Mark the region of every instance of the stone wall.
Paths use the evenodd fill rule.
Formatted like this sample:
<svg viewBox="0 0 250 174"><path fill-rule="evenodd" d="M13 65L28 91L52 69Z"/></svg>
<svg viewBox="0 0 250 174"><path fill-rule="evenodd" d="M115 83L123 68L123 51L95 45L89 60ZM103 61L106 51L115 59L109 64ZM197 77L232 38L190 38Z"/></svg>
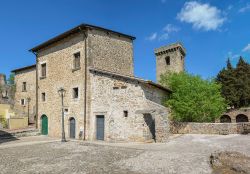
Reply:
<svg viewBox="0 0 250 174"><path fill-rule="evenodd" d="M90 30L88 33L88 49L89 53L88 53L90 62L90 66L97 68L126 75L130 75L133 76L134 74L133 50L133 42L131 39L115 35L116 34L109 33L102 31L94 30Z"/></svg>
<svg viewBox="0 0 250 174"><path fill-rule="evenodd" d="M220 134L224 135L229 134L243 134L250 133L250 124L249 122L241 123L173 123L172 121L171 126L171 133L178 134Z"/></svg>
<svg viewBox="0 0 250 174"><path fill-rule="evenodd" d="M15 99L14 106L16 114L16 116L28 116L28 98L30 98L29 107L29 112L30 116L29 121L31 123L35 123L36 106L36 68L34 67L32 68L20 71L15 72ZM26 86L27 90L25 91L23 91L23 82L26 82ZM23 105L21 105L21 100L23 99L25 100L25 104Z"/></svg>
<svg viewBox="0 0 250 174"><path fill-rule="evenodd" d="M83 130L84 110L84 95L85 61L85 56L84 35L79 33L70 36L38 52L38 109L38 126L41 130L41 117L45 114L48 118L48 135L54 137L60 137L61 135L62 113L61 98L58 91L62 86L66 91L64 98L64 109L68 109L67 114L65 111L65 130L66 138L69 137L69 121L72 116L76 122L76 138L79 138L79 132ZM74 70L73 66L74 54L80 51L80 69ZM46 63L47 69L46 78L41 77L41 64ZM78 99L73 99L73 88L75 88L78 87L79 91L79 95ZM42 101L42 93L45 93L46 97L46 101Z"/></svg>
<svg viewBox="0 0 250 174"><path fill-rule="evenodd" d="M169 133L168 118L168 109L162 106L161 105L161 98L165 97L166 93L160 89L156 89L152 87L132 79L128 79L110 74L95 72L91 72L91 110L89 120L89 129L90 131L88 135L90 140L96 140L96 115L104 115L105 121L105 141L151 141L155 138L157 142L162 142L166 141ZM124 114L124 111L128 112L127 118ZM151 95L148 95L149 91Z"/></svg>

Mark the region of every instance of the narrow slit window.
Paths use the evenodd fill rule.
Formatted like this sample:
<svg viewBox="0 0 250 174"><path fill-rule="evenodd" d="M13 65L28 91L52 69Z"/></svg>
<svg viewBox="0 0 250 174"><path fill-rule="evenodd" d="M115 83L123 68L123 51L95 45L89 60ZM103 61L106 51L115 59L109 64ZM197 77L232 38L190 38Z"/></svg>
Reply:
<svg viewBox="0 0 250 174"><path fill-rule="evenodd" d="M44 93L42 93L42 101L45 102L46 100L46 94Z"/></svg>
<svg viewBox="0 0 250 174"><path fill-rule="evenodd" d="M168 55L165 59L166 63L166 65L170 65L170 57Z"/></svg>
<svg viewBox="0 0 250 174"><path fill-rule="evenodd" d="M74 55L74 69L80 69L80 52L76 53Z"/></svg>
<svg viewBox="0 0 250 174"><path fill-rule="evenodd" d="M73 88L73 98L75 99L79 98L79 89L77 88Z"/></svg>
<svg viewBox="0 0 250 174"><path fill-rule="evenodd" d="M125 119L127 116L128 118L128 111L123 111Z"/></svg>
<svg viewBox="0 0 250 174"><path fill-rule="evenodd" d="M24 106L25 104L25 99L21 99L21 105Z"/></svg>
<svg viewBox="0 0 250 174"><path fill-rule="evenodd" d="M27 91L27 83L25 82L23 82L22 86L22 90L23 92Z"/></svg>
<svg viewBox="0 0 250 174"><path fill-rule="evenodd" d="M46 73L47 69L46 71L47 67L45 62L44 64L41 64L41 75L42 77L46 77Z"/></svg>

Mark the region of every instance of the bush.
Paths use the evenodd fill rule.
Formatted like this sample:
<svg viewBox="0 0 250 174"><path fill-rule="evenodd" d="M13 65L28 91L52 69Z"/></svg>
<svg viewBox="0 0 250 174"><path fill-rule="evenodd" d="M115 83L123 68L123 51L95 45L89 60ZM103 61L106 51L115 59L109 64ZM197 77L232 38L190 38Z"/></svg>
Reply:
<svg viewBox="0 0 250 174"><path fill-rule="evenodd" d="M160 83L165 86L168 86L174 92L170 96L170 98L165 100L164 104L172 109L172 118L174 121L187 122L213 122L225 111L226 107L225 100L220 93L221 85L217 84L214 80L204 80L199 76L195 76L184 72L182 73L178 73L168 74L162 75Z"/></svg>

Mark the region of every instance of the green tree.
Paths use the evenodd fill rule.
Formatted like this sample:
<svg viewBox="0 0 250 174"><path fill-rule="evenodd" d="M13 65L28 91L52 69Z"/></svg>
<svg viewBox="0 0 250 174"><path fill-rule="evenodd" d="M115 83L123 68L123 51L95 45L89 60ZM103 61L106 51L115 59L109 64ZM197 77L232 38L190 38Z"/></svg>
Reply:
<svg viewBox="0 0 250 174"><path fill-rule="evenodd" d="M15 74L13 73L11 73L8 79L8 84L13 85L14 85L15 81Z"/></svg>
<svg viewBox="0 0 250 174"><path fill-rule="evenodd" d="M235 70L232 66L230 61L228 58L227 63L227 67L222 69L218 74L216 80L222 85L221 92L222 96L226 99L227 104L232 107L235 106L237 106L239 103L239 99L237 95L236 83L237 79L236 78L236 74Z"/></svg>
<svg viewBox="0 0 250 174"><path fill-rule="evenodd" d="M227 62L227 67L222 69L218 74L216 79L222 86L221 93L222 95L226 100L229 105L234 108L238 108L246 106L250 106L250 66L247 62L246 63L242 57L240 57L238 62L236 68L233 68L229 60Z"/></svg>
<svg viewBox="0 0 250 174"><path fill-rule="evenodd" d="M235 71L236 83L237 95L239 100L238 105L238 107L250 106L250 65L246 62L244 60L241 56L237 64Z"/></svg>
<svg viewBox="0 0 250 174"><path fill-rule="evenodd" d="M225 111L226 107L225 100L220 93L221 85L217 84L214 80L204 80L199 76L195 76L184 72L182 73L176 73L168 75L166 74L161 76L161 80L160 83L165 86L167 86L171 88L173 92L170 96L170 98L164 101L165 105L170 107L172 111L172 119L176 121L187 122L214 122L216 118L217 118Z"/></svg>

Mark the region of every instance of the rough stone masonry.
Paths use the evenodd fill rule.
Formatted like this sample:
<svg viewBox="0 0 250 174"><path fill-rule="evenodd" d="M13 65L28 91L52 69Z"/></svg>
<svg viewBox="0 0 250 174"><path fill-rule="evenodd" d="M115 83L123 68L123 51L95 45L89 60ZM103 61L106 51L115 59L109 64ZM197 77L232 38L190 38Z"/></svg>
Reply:
<svg viewBox="0 0 250 174"><path fill-rule="evenodd" d="M153 141L162 142L167 140L169 131L169 109L164 107L161 103L163 99L168 96L172 91L156 83L138 78L134 77L133 42L135 37L100 27L86 24L82 24L35 47L30 50L36 55L36 81L30 81L25 78L20 78L27 76L33 79L25 70L21 72L16 77L17 88L21 87L24 81L31 86L35 86L36 99L36 113L38 120L38 126L42 133L54 137L61 137L61 98L58 93L59 88L65 89L64 104L65 133L67 138L74 138L88 140L123 141ZM184 70L184 62L185 50L180 43L161 48L156 54L157 58L157 76L177 66L178 71ZM26 91L27 96L30 93L34 94L34 90ZM20 102L18 96L16 100L17 106ZM159 65L164 63L164 67ZM23 76L19 76L22 72ZM167 54L167 57L162 55Z"/></svg>

